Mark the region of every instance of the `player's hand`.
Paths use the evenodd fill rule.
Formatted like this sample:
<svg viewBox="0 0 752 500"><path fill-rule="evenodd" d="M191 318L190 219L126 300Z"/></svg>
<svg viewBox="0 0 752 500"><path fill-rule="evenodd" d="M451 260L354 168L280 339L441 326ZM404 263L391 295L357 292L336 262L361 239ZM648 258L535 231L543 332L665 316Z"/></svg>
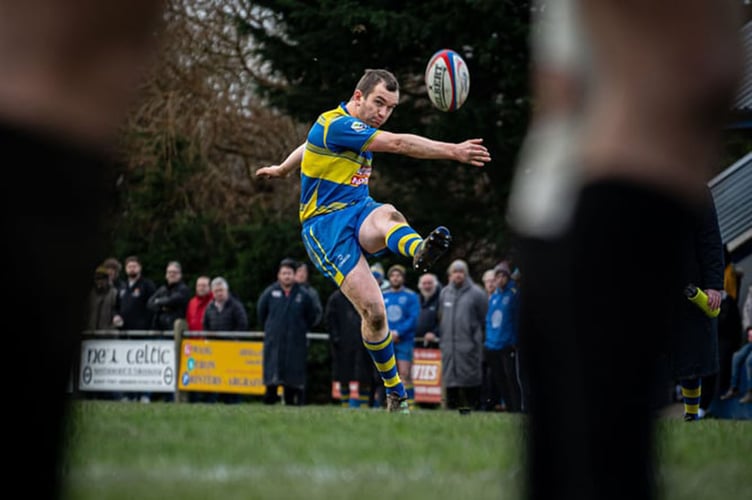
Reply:
<svg viewBox="0 0 752 500"><path fill-rule="evenodd" d="M482 143L483 139L479 138L477 139L470 139L458 144L458 161L475 166L481 167L486 163L490 162L491 159L490 154L487 149Z"/></svg>
<svg viewBox="0 0 752 500"><path fill-rule="evenodd" d="M398 332L394 330L393 330L389 333L391 333L392 337L394 343L398 343L400 337Z"/></svg>
<svg viewBox="0 0 752 500"><path fill-rule="evenodd" d="M284 178L287 174L282 169L281 165L271 165L273 166L263 167L259 169L255 172L256 177L263 178Z"/></svg>

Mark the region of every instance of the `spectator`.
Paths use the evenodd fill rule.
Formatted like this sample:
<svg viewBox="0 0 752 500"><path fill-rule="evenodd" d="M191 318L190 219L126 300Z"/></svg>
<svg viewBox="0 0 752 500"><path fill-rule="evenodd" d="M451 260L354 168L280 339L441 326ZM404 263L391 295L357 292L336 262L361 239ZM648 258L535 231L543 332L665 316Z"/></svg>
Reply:
<svg viewBox="0 0 752 500"><path fill-rule="evenodd" d="M190 300L190 291L187 285L182 281L182 268L179 262L175 261L170 261L167 266L165 275L166 283L156 290L156 291L149 299L147 304L149 308L154 314L153 327L158 330L169 331L173 331L176 320L185 318L186 314L187 305Z"/></svg>
<svg viewBox="0 0 752 500"><path fill-rule="evenodd" d="M276 282L268 286L260 296L257 306L258 319L264 330L263 361L263 381L266 386L264 404L275 404L278 400L278 388L282 386L285 405L304 405L307 365L308 341L306 335L316 318L316 312L311 295L295 282L296 261L286 258L280 262Z"/></svg>
<svg viewBox="0 0 752 500"><path fill-rule="evenodd" d="M214 297L210 285L210 276L203 275L196 278L195 289L195 295L189 300L186 311L187 330L196 332L204 330L204 325L203 321L205 312L207 307Z"/></svg>
<svg viewBox="0 0 752 500"><path fill-rule="evenodd" d="M329 297L326 304L324 315L324 319L330 338L333 380L340 383L340 400L343 406L357 408L370 403L372 385L374 377L378 376L367 350L362 341L361 332L361 318L350 301L343 294L340 289L336 289ZM357 380L359 389L358 393L351 393L349 384Z"/></svg>
<svg viewBox="0 0 752 500"><path fill-rule="evenodd" d="M415 403L414 387L412 379L412 368L414 353L415 332L420 311L420 305L418 294L404 285L406 270L402 265L397 264L390 267L387 273L390 288L383 292L387 316L388 327L394 343L394 348L398 371L407 392L408 404L412 409Z"/></svg>
<svg viewBox="0 0 752 500"><path fill-rule="evenodd" d="M215 277L211 282L211 292L213 299L206 309L203 319L203 331L219 331L223 332L248 331L248 320L245 308L241 302L230 294L229 285L223 277ZM219 401L230 404L240 403L242 399L241 395L236 393L224 393L220 395L216 393L192 393L197 395L193 399L201 399L213 403Z"/></svg>
<svg viewBox="0 0 752 500"><path fill-rule="evenodd" d="M489 298L493 294L496 289L496 272L493 268L485 271L482 276L482 280L483 286Z"/></svg>
<svg viewBox="0 0 752 500"><path fill-rule="evenodd" d="M724 244L724 261L726 265L724 272L724 287L721 308L718 318L718 332L719 370L717 380L713 387L723 390L730 387L732 360L733 354L742 346L742 320L738 300L739 284L738 273L732 260L728 247ZM703 391L703 400L706 401L706 395ZM702 408L707 408L709 401ZM706 385L705 380L702 385Z"/></svg>
<svg viewBox="0 0 752 500"><path fill-rule="evenodd" d="M495 397L492 392L490 376L490 372L485 354L484 352L482 363L482 380L480 397L482 409L492 410L494 405L490 408L486 408L491 400ZM492 267L484 272L481 279L488 298L490 301L490 298L496 288L496 271Z"/></svg>
<svg viewBox="0 0 752 500"><path fill-rule="evenodd" d="M371 273L373 275L382 291L383 291L389 288L389 284L385 277L385 273L383 265L379 262L376 262L370 266Z"/></svg>
<svg viewBox="0 0 752 500"><path fill-rule="evenodd" d="M670 347L671 364L674 378L680 382L684 407L684 420L693 421L702 417L707 408L701 407L701 395L704 390L708 390L712 398L712 387L704 389L702 385L703 378L718 374L718 320L707 316L703 311L678 292L675 298L676 326L671 330ZM682 266L682 277L685 285L694 285L706 292L710 309L720 309L723 285L723 253L720 233L715 206L710 190L706 187L704 211L699 212L693 227L682 237L682 253L678 258Z"/></svg>
<svg viewBox="0 0 752 500"><path fill-rule="evenodd" d="M189 301L186 310L186 321L188 331L197 332L204 330L204 317L206 309L213 298L210 283L210 276L203 275L196 278L195 289L195 294ZM189 402L216 402L218 398L217 394L200 391L193 391L188 393L188 398ZM203 335L199 337L191 337L194 339L205 339Z"/></svg>
<svg viewBox="0 0 752 500"><path fill-rule="evenodd" d="M118 315L118 293L115 287L110 280L110 275L108 269L102 265L97 268L94 274L94 285L90 292L89 297L87 311L87 319L86 328L89 330L103 330L117 328L120 324L120 320L115 320Z"/></svg>
<svg viewBox="0 0 752 500"><path fill-rule="evenodd" d="M3 322L8 331L25 332L5 337L6 352L19 353L33 349L38 368L30 368L28 356L6 355L2 364L8 373L21 374L6 391L17 410L4 414L4 421L12 436L4 448L13 459L4 466L4 485L12 490L19 486L29 498L64 498L67 489L62 487L68 440L67 416L70 409L69 377L80 352L78 344L85 321L84 312L94 269L112 229L107 223L117 195L114 180L120 169L115 158L127 112L131 108L159 41L164 1L66 3L55 0L34 2L3 2L0 18L0 146L5 156L3 167L14 174L0 183L5 262L13 263L4 273L8 283L0 300L10 313ZM17 200L36 200L33 206L20 207Z"/></svg>
<svg viewBox="0 0 752 500"><path fill-rule="evenodd" d="M125 268L127 280L123 288L119 289L120 316L115 316L115 321L123 323L121 329L127 331L136 331L151 330L153 323L154 315L148 307L148 299L156 292L156 286L151 280L142 276L142 266L138 256L130 256L125 259ZM144 402L150 401L150 396L146 394L130 392L132 393L123 393L121 400L140 399Z"/></svg>
<svg viewBox="0 0 752 500"><path fill-rule="evenodd" d="M520 330L525 385L529 385L525 499L653 499L657 497L655 409L651 392L658 380L652 368L669 334L671 297L681 291L680 266L681 238L699 204L702 189L719 160L723 124L732 104L743 65L737 2L695 1L630 2L591 0L537 1L532 15L544 18L532 28L531 63L535 110L520 154L510 196L508 220L518 242L522 274Z"/></svg>
<svg viewBox="0 0 752 500"><path fill-rule="evenodd" d="M108 270L109 277L111 282L115 288L118 291L125 286L125 282L120 276L123 266L117 258L113 257L109 257L103 261L102 265Z"/></svg>
<svg viewBox="0 0 752 500"><path fill-rule="evenodd" d="M503 261L494 268L496 288L490 298L488 311L486 317L486 336L484 344L484 356L488 368L489 394L490 400L486 404L486 408L490 410L502 410L502 400L506 410L510 412L518 412L522 410L521 384L519 378L519 369L516 350L518 334L519 297L515 282L511 278L511 270L507 262Z"/></svg>
<svg viewBox="0 0 752 500"><path fill-rule="evenodd" d="M187 306L190 299L190 289L182 280L182 269L180 263L176 261L171 261L167 264L165 277L166 283L157 289L152 296L148 299L147 306L154 314L153 324L152 328L157 330L173 332L176 320L185 318ZM142 393L140 397L141 402L149 403L152 397L152 393ZM169 400L172 395L165 395L165 400Z"/></svg>
<svg viewBox="0 0 752 500"><path fill-rule="evenodd" d="M95 270L94 277L94 284L88 297L86 328L88 330L108 330L120 327L120 320L116 321L118 309L118 293L111 281L109 272L107 268L102 265ZM117 392L92 391L87 393L87 397L94 399L119 400L123 398L123 393Z"/></svg>
<svg viewBox="0 0 752 500"><path fill-rule="evenodd" d="M440 292L438 317L441 333L442 375L446 391L446 405L450 410L465 406L477 410L480 406L480 393L482 382L482 363L485 320L488 307L488 299L484 290L472 281L467 264L464 260L454 260L448 268L449 282Z"/></svg>
<svg viewBox="0 0 752 500"><path fill-rule="evenodd" d="M319 325L323 316L323 309L319 294L316 288L309 283L309 270L308 265L304 262L298 262L298 266L295 275L295 281L307 292L311 294L316 312L316 318L312 327L315 327Z"/></svg>
<svg viewBox="0 0 752 500"><path fill-rule="evenodd" d="M438 316L439 297L441 289L441 285L436 275L432 273L425 273L419 277L418 286L420 294L420 301L421 309L416 328L416 338L422 337L424 347L438 347L440 334Z"/></svg>
<svg viewBox="0 0 752 500"><path fill-rule="evenodd" d="M739 401L743 404L752 403L752 284L748 288L746 298L743 307L743 328L745 332L747 342L733 355L730 382L729 388L721 398L723 400L734 398L739 396L740 392L742 371L742 365L744 365L746 378L746 384L747 389L746 393Z"/></svg>
<svg viewBox="0 0 752 500"><path fill-rule="evenodd" d="M142 276L142 266L138 257L130 256L125 259L125 267L127 280L123 288L119 289L120 309L120 319L123 330L148 330L152 328L153 320L153 314L147 307L148 299L156 292L156 286L151 280Z"/></svg>

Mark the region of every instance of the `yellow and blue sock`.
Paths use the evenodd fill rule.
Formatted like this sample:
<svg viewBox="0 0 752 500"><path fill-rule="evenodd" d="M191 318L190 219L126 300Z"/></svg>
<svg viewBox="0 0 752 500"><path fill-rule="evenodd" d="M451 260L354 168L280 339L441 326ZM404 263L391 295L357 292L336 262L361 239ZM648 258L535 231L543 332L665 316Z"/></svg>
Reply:
<svg viewBox="0 0 752 500"><path fill-rule="evenodd" d="M364 339L363 342L375 364L376 367L383 381L387 394L396 391L400 397L405 397L406 393L405 388L401 380L397 369L396 360L394 354L394 347L391 335L387 332L386 338L378 342L369 342Z"/></svg>
<svg viewBox="0 0 752 500"><path fill-rule="evenodd" d="M340 384L340 403L341 407L346 408L349 406L350 392L348 384Z"/></svg>
<svg viewBox="0 0 752 500"><path fill-rule="evenodd" d="M681 391L684 404L684 420L699 420L699 407L701 396L701 378L693 378L691 379L686 379L681 381Z"/></svg>
<svg viewBox="0 0 752 500"><path fill-rule="evenodd" d="M369 403L369 397L370 395L368 390L361 389L357 399L357 402L355 407L367 407ZM353 401L351 398L351 406L353 406Z"/></svg>
<svg viewBox="0 0 752 500"><path fill-rule="evenodd" d="M409 257L414 257L415 253L419 247L423 239L415 230L406 223L400 223L391 228L386 235L386 246L394 253Z"/></svg>

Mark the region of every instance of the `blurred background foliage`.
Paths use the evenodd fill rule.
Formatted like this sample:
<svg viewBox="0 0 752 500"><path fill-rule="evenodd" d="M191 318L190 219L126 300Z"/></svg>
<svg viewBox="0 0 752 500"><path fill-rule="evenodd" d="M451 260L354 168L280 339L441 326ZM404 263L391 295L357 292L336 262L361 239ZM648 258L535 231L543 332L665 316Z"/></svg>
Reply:
<svg viewBox="0 0 752 500"><path fill-rule="evenodd" d="M376 156L370 190L377 200L394 204L424 234L440 223L453 229L455 245L436 270L443 279L443 268L454 258L468 259L475 279L510 250L510 239L503 217L515 156L527 124L529 111L527 35L529 22L527 2L470 1L399 2L207 1L170 0L166 14L166 28L158 61L143 86L142 97L123 128L117 210L111 216L112 254L122 260L133 253L142 257L145 275L161 283L168 260L179 259L190 287L198 274L224 275L233 291L247 306L255 329L255 301L266 286L276 279L277 263L286 256L307 260L300 238L298 215L299 177L273 181L255 179L253 172L261 166L278 163L301 142L318 114L348 99L365 68L384 67L394 72L401 82L401 102L385 129L398 132L410 132L452 142L482 136L494 160L484 169L448 162L422 161L385 154ZM429 57L442 47L457 50L467 62L471 79L469 100L457 112L443 113L431 107L422 77ZM315 271L310 278L325 300L334 288ZM389 257L382 261L385 267L404 258ZM418 275L410 275L407 282L414 286Z"/></svg>
<svg viewBox="0 0 752 500"><path fill-rule="evenodd" d="M116 210L109 217L111 255L122 260L132 253L141 257L145 275L161 284L167 262L176 258L183 264L185 281L192 287L198 274L227 277L232 291L247 306L252 329L257 329L254 304L264 288L275 280L278 262L285 257L308 260L299 235L298 206L299 176L273 181L256 179L253 174L258 167L279 163L301 142L318 114L349 98L364 69L382 67L394 71L401 83L401 102L384 128L391 131L415 133L450 142L481 136L492 154L492 162L482 169L445 161L424 161L386 154L376 155L370 186L374 199L394 204L417 230L425 234L440 223L451 228L455 239L449 254L440 261L434 271L445 281L444 269L453 258L467 259L474 280L503 257L514 254L514 244L504 217L513 169L532 106L528 84L529 62L530 1L436 0L422 2L325 0L319 1L169 0L165 16L166 26L159 57L143 85L141 97L122 129ZM470 97L459 110L445 114L431 107L423 82L425 66L432 53L448 47L461 53L470 71ZM723 169L751 147L748 135L730 132ZM324 302L335 287L314 270L310 275ZM392 255L381 260L385 267L406 259ZM410 271L407 284L415 288L418 275Z"/></svg>

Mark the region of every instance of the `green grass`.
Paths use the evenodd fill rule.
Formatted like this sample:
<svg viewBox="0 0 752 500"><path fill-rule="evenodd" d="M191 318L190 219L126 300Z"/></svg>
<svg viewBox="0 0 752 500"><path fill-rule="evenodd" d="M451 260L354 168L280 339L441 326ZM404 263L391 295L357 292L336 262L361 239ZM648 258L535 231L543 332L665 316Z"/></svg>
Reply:
<svg viewBox="0 0 752 500"><path fill-rule="evenodd" d="M523 472L521 461L523 415L481 413L462 415L450 411L419 409L409 415L394 415L372 409L348 410L333 406L267 407L260 404L227 405L149 404L77 401L72 406L64 471L65 499L231 499L382 500L387 498L480 500L518 498ZM752 459L752 422L702 420L688 425L678 419L662 419L659 424L661 439L661 475L668 499L730 499L748 488Z"/></svg>

